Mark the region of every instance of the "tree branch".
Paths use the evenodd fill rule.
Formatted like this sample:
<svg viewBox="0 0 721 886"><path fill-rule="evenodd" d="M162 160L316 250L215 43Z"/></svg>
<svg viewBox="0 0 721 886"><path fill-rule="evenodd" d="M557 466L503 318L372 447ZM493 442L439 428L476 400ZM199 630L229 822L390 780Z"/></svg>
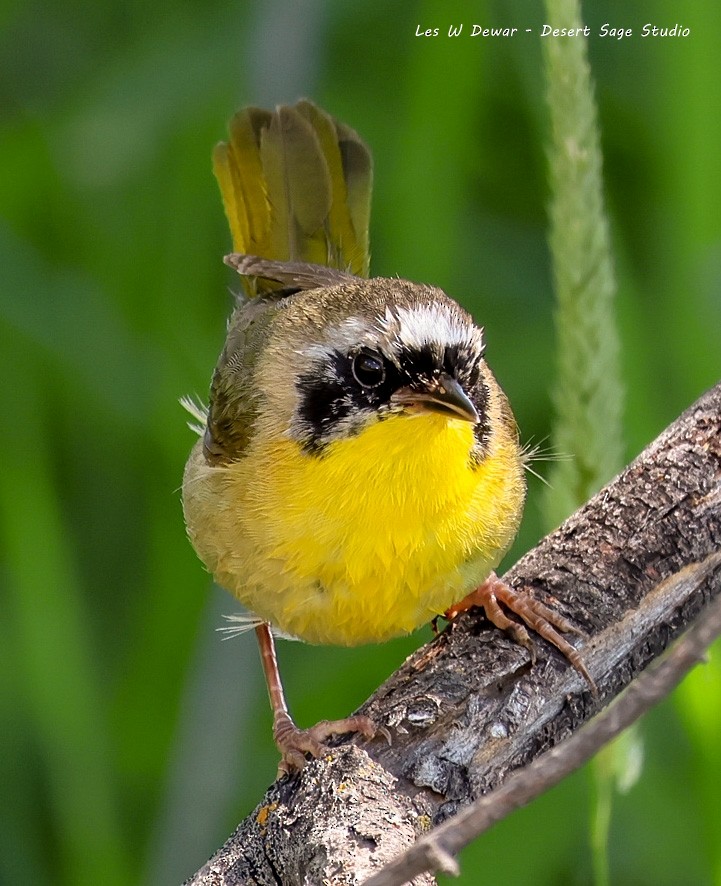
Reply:
<svg viewBox="0 0 721 886"><path fill-rule="evenodd" d="M451 817L575 731L622 690L688 626L721 591L721 382L692 406L607 487L517 563L505 578L515 587L525 587L566 616L584 632L577 644L599 689L597 697L557 651L538 640L535 664L527 651L485 623L481 614L469 613L459 624L413 654L361 709L393 735L390 747L381 737L370 743L344 744L324 758L310 763L299 776L274 783L261 803L218 852L187 884L194 886L233 886L241 884L361 883L412 844L419 833ZM454 867L452 855L436 842L435 869ZM411 881L418 886L435 882L423 872Z"/></svg>
<svg viewBox="0 0 721 886"><path fill-rule="evenodd" d="M592 756L672 691L693 666L702 661L707 648L721 633L721 596L708 605L704 619L698 619L664 657L639 676L613 704L567 739L538 757L523 769L513 772L503 784L420 839L404 853L385 866L380 872L364 882L364 886L401 886L419 874L431 871L458 873L454 856L474 839L516 809L526 804L553 786L589 760ZM721 564L721 552L711 556L717 565Z"/></svg>

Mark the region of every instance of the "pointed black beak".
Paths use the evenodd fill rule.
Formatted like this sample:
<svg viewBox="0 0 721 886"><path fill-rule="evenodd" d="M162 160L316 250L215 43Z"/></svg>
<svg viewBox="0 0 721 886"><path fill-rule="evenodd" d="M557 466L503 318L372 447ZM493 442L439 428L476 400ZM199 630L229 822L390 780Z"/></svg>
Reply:
<svg viewBox="0 0 721 886"><path fill-rule="evenodd" d="M450 418L462 419L476 424L480 421L480 417L474 405L458 381L447 374L443 372L439 377L419 388L405 387L398 390L391 396L391 405L400 406L410 412L429 411L441 413Z"/></svg>

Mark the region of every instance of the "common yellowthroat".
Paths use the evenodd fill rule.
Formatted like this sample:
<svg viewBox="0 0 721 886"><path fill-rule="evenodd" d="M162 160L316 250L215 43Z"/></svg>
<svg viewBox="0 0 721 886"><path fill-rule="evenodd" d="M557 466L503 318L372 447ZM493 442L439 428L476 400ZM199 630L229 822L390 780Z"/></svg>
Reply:
<svg viewBox="0 0 721 886"><path fill-rule="evenodd" d="M329 734L356 731L373 736L375 725L362 715L299 730L288 714L276 662L273 631L320 644L354 645L377 642L412 631L438 615L481 605L494 623L527 641L527 631L501 611L502 603L577 662L579 654L557 632L571 626L542 604L502 583L492 572L516 535L525 499L524 459L511 407L484 359L484 335L468 313L438 288L397 279L368 278L368 232L372 172L370 152L356 133L307 101L271 112L249 107L231 119L229 142L217 145L213 161L236 251L225 260L241 274L245 291L230 319L226 342L213 375L208 411L196 411L201 436L188 459L183 484L183 506L190 539L212 576L253 614L274 716L274 736L286 771L304 765L306 752L318 756Z"/></svg>

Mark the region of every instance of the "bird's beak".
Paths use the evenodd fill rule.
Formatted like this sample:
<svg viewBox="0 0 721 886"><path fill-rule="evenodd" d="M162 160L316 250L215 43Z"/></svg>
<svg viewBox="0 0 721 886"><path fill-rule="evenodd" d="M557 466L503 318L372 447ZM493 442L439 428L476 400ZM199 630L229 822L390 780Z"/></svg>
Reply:
<svg viewBox="0 0 721 886"><path fill-rule="evenodd" d="M446 373L442 373L438 378L418 389L410 387L405 387L398 390L391 396L391 405L399 406L410 412L432 411L440 413L453 418L465 420L477 425L480 420L478 412L459 382Z"/></svg>

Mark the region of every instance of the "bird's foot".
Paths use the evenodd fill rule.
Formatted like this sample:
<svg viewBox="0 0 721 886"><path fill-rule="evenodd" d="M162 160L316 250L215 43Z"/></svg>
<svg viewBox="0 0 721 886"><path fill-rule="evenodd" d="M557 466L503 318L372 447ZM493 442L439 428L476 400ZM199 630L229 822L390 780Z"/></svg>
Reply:
<svg viewBox="0 0 721 886"><path fill-rule="evenodd" d="M304 768L307 761L306 753L316 758L320 756L328 750L325 743L331 736L352 733L358 733L370 739L374 737L378 731L372 720L364 715L356 715L334 721L322 721L307 729L298 728L288 714L282 714L275 719L273 730L274 740L281 754L277 777L299 771Z"/></svg>
<svg viewBox="0 0 721 886"><path fill-rule="evenodd" d="M587 669L580 653L563 637L561 633L582 633L561 615L523 591L516 591L493 572L482 584L462 600L450 607L444 615L451 622L458 614L477 606L482 607L488 619L497 627L509 633L515 641L529 649L535 662L535 650L526 625L558 649L587 681L595 695L597 688ZM521 624L507 617L500 604L522 619L525 624Z"/></svg>

